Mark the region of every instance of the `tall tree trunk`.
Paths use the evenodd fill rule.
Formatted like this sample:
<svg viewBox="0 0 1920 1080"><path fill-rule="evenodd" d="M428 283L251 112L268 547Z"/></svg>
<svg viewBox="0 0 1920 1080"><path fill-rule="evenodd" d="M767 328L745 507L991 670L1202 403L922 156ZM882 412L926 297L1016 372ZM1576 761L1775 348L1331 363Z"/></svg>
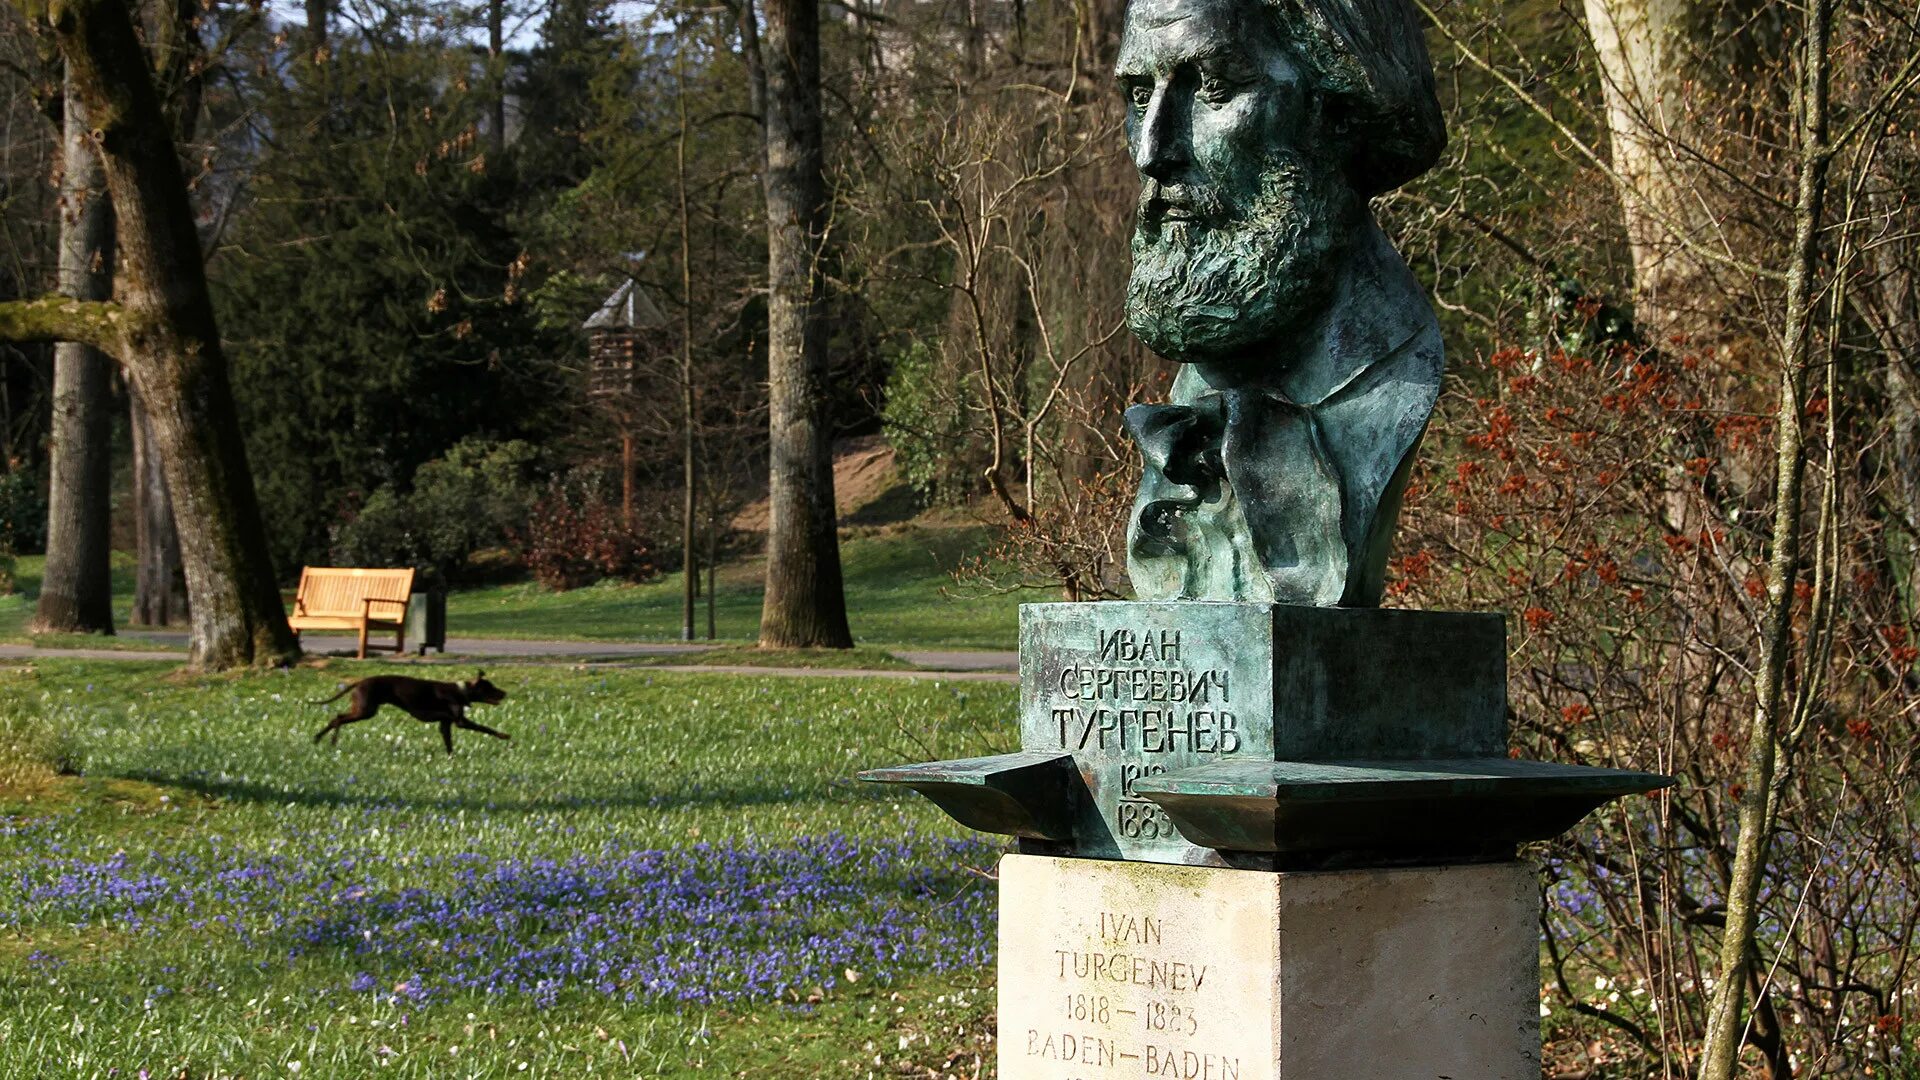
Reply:
<svg viewBox="0 0 1920 1080"><path fill-rule="evenodd" d="M1762 0L1584 0L1587 24L1603 81L1612 168L1621 180L1621 213L1633 264L1634 322L1648 343L1664 351L1723 356L1745 337L1765 337L1768 329L1756 329L1750 300L1753 276L1726 261L1765 247L1748 215L1736 212L1753 194L1730 183L1730 175L1753 150L1758 117L1774 117L1778 76L1788 65L1776 62L1767 81L1753 78L1766 58L1780 60L1781 24ZM1694 536L1707 526L1705 508L1680 462L1712 451L1687 447L1667 458L1666 527L1679 536ZM1710 686L1706 673L1720 662L1697 633L1679 634L1676 686ZM1689 595L1698 575L1711 573L1704 563L1688 563L1677 569L1676 594ZM1709 702L1689 693L1682 698L1688 712L1704 713ZM1729 472L1726 482L1760 488L1764 478L1737 478ZM1703 443L1709 436L1708 421L1702 420L1693 435ZM1685 617L1712 620L1713 614L1689 609Z"/></svg>
<svg viewBox="0 0 1920 1080"><path fill-rule="evenodd" d="M751 0L737 0L735 11L741 42L742 57L746 68L750 111L761 120L763 135L760 146L763 166L765 159L765 146L764 133L765 125L766 75L760 43L759 20Z"/></svg>
<svg viewBox="0 0 1920 1080"><path fill-rule="evenodd" d="M1740 75L1758 70L1764 53L1776 44L1775 23L1759 0L1584 0L1587 22L1603 82L1613 167L1633 191L1623 202L1623 215L1633 261L1637 321L1663 343L1677 335L1702 349L1721 344L1726 306L1740 301L1742 284L1710 256L1739 245L1726 231L1733 195L1708 161L1736 162L1726 154L1729 135L1765 111L1738 96L1765 96L1766 89L1743 82Z"/></svg>
<svg viewBox="0 0 1920 1080"><path fill-rule="evenodd" d="M47 555L34 624L43 631L113 632L110 554L111 358L88 345L61 341L55 349ZM82 301L105 301L112 295L113 218L99 157L89 137L86 110L68 79L63 126L64 163L61 183L59 273L61 294Z"/></svg>
<svg viewBox="0 0 1920 1080"><path fill-rule="evenodd" d="M682 534L683 573L682 607L683 611L682 640L693 641L695 636L695 611L699 566L695 545L695 522L697 509L696 404L693 359L691 309L690 226L687 186L686 155L689 125L683 51L676 51L676 92L679 124L676 148L676 167L679 219L682 291L681 298L681 379L683 438L683 509Z"/></svg>
<svg viewBox="0 0 1920 1080"><path fill-rule="evenodd" d="M132 481L136 542L136 579L134 599L129 621L133 625L162 627L186 621L189 614L178 530L175 524L172 502L145 408L137 392L129 393L133 456Z"/></svg>
<svg viewBox="0 0 1920 1080"><path fill-rule="evenodd" d="M763 174L769 227L769 305L770 511L765 592L759 640L763 647L851 647L838 548L826 390L827 363L823 268L827 212L823 164L818 0L766 0L763 47L766 167Z"/></svg>
<svg viewBox="0 0 1920 1080"><path fill-rule="evenodd" d="M1883 363L1875 375L1882 398L1889 439L1880 454L1884 481L1875 487L1895 521L1888 549L1911 566L1920 552L1920 239L1893 229L1868 247L1865 257L1872 270L1864 290L1854 297L1881 350ZM1871 216L1890 222L1898 221L1904 200L1920 178L1920 160L1914 140L1882 146L1872 157L1877 176L1867 199Z"/></svg>
<svg viewBox="0 0 1920 1080"><path fill-rule="evenodd" d="M326 48L328 39L328 21L330 10L330 0L305 0L306 34L309 59L317 59L322 50Z"/></svg>
<svg viewBox="0 0 1920 1080"><path fill-rule="evenodd" d="M205 278L201 248L188 193L154 78L124 0L16 0L29 18L48 22L67 62L73 88L93 123L118 224L118 302L30 301L0 306L0 336L85 341L118 354L145 405L175 508L192 618L191 663L213 669L286 660L298 653L280 602Z"/></svg>

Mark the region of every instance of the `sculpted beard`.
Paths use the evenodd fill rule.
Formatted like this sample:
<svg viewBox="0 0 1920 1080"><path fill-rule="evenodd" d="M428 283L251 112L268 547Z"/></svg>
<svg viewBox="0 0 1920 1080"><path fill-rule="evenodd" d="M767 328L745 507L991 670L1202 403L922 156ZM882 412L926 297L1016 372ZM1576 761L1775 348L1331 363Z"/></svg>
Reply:
<svg viewBox="0 0 1920 1080"><path fill-rule="evenodd" d="M1218 361L1278 335L1307 311L1328 286L1326 268L1335 244L1342 178L1315 168L1301 155L1281 152L1266 164L1258 191L1242 206L1232 206L1216 190L1145 180L1131 248L1133 259L1127 302L1128 327L1154 352L1178 362ZM1194 220L1165 220L1154 212L1164 196L1188 206Z"/></svg>

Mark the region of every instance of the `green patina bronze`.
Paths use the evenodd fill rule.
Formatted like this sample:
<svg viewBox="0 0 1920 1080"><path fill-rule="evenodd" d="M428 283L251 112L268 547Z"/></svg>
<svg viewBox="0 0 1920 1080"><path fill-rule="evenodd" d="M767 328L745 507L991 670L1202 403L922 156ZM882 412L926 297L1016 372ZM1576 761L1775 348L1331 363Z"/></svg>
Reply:
<svg viewBox="0 0 1920 1080"><path fill-rule="evenodd" d="M1129 571L1140 599L1251 600L1326 606L1373 606L1380 601L1389 542L1415 451L1437 397L1444 362L1439 328L1421 287L1375 224L1366 200L1424 172L1446 141L1418 19L1405 0L1135 0L1129 11L1117 67L1129 108L1127 133L1141 181L1127 309L1129 326L1147 346L1182 365L1167 404L1135 406L1126 420L1145 457L1145 470L1129 526Z"/></svg>
<svg viewBox="0 0 1920 1080"><path fill-rule="evenodd" d="M1504 619L1500 615L1380 610L1385 561L1411 463L1438 393L1443 363L1439 329L1421 288L1375 224L1366 201L1427 169L1445 141L1419 24L1407 0L1132 0L1118 63L1130 144L1142 178L1127 319L1141 341L1182 366L1167 404L1130 408L1126 420L1146 460L1129 530L1129 570L1140 602L1022 606L1020 753L863 772L864 779L914 787L968 826L1017 837L1022 851L1101 858L1284 869L1508 858L1517 844L1558 834L1608 799L1672 783L1654 774L1513 760L1508 757Z"/></svg>
<svg viewBox="0 0 1920 1080"><path fill-rule="evenodd" d="M1299 759L1495 755L1505 753L1504 626L1498 615L1375 610L1346 611L1271 604L1190 602L1124 603L1024 604L1021 613L1021 746L1073 756L1081 786L1073 811L1076 853L1167 862L1215 862L1203 846L1187 839L1140 785L1158 775L1235 763ZM1410 686L1403 673L1415 670L1424 676Z"/></svg>
<svg viewBox="0 0 1920 1080"><path fill-rule="evenodd" d="M1229 864L1301 868L1321 868L1401 862L1508 858L1517 844L1555 837L1612 798L1669 786L1669 778L1637 771L1591 768L1504 758L1455 760L1243 761L1202 766L1148 778L1135 789L1162 807L1183 834L1197 845L1218 850Z"/></svg>
<svg viewBox="0 0 1920 1080"><path fill-rule="evenodd" d="M1269 869L1392 864L1509 857L1517 844L1556 835L1612 797L1666 787L1671 781L1655 774L1517 760L1508 758L1504 619L1497 614L1330 608L1239 602L1106 602L1023 605L1021 615L1020 752L1006 755L872 770L863 779L911 786L969 827L1017 837L1024 852Z"/></svg>
<svg viewBox="0 0 1920 1080"><path fill-rule="evenodd" d="M923 794L960 823L977 830L1043 841L1069 843L1074 836L1071 808L1074 801L1074 768L1071 756L1049 751L1028 750L1015 753L868 770L860 774L862 779L872 782L901 784Z"/></svg>

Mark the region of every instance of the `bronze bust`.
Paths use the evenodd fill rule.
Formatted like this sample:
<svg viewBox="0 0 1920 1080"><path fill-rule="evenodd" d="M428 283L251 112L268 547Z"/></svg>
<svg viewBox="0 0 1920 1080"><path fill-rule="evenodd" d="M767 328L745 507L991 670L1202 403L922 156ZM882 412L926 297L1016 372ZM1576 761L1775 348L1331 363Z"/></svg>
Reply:
<svg viewBox="0 0 1920 1080"><path fill-rule="evenodd" d="M1146 459L1129 529L1129 569L1138 598L1267 601L1323 606L1373 606L1379 602L1390 539L1416 448L1438 395L1444 358L1439 329L1423 290L1374 222L1367 200L1415 177L1437 161L1446 139L1418 19L1406 0L1134 0L1129 13L1116 72L1129 106L1127 134L1142 179L1127 308L1129 327L1152 350L1183 365L1166 404L1134 406L1126 420Z"/></svg>

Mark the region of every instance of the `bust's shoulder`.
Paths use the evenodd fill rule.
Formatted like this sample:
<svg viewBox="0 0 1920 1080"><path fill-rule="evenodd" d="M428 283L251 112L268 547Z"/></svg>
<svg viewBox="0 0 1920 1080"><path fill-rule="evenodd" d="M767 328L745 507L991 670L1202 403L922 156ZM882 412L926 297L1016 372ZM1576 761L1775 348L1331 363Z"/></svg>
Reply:
<svg viewBox="0 0 1920 1080"><path fill-rule="evenodd" d="M1355 400L1386 394L1413 404L1421 401L1428 410L1436 400L1444 372L1444 346L1439 325L1429 309L1407 331L1399 342L1383 354L1356 368L1353 377L1324 398L1321 407L1337 407Z"/></svg>

